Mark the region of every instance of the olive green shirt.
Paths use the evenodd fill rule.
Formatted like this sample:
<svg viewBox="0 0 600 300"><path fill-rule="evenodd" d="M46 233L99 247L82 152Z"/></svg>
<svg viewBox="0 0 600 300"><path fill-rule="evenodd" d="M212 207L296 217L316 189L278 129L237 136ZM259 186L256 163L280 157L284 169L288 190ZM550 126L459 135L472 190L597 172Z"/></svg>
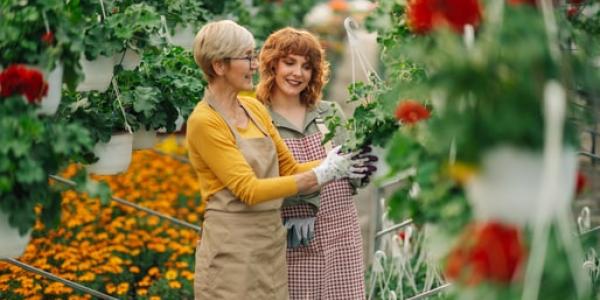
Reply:
<svg viewBox="0 0 600 300"><path fill-rule="evenodd" d="M315 107L309 108L306 114L302 131L292 124L285 118L268 107L272 120L282 139L301 139L305 137L319 132L317 121L319 117L324 123L328 116L338 116L342 124L346 121L340 106L336 102L326 101L320 101ZM316 213L320 206L320 196L318 192L306 195L298 195L284 199L283 207L288 206L306 203L313 205ZM347 133L339 126L332 141L334 145L340 145L345 142ZM356 188L360 181L351 180L352 186Z"/></svg>

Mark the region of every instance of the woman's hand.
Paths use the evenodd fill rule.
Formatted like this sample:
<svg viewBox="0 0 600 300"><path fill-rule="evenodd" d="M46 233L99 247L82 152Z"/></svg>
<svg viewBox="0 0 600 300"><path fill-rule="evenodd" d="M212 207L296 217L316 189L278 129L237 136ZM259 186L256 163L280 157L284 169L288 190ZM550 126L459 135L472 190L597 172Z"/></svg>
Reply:
<svg viewBox="0 0 600 300"><path fill-rule="evenodd" d="M318 185L321 186L331 181L343 178L360 179L364 178L368 170L366 163L365 157L361 157L359 153L352 153L344 154L340 153L341 145L331 149L321 164L313 169L314 172L317 178Z"/></svg>

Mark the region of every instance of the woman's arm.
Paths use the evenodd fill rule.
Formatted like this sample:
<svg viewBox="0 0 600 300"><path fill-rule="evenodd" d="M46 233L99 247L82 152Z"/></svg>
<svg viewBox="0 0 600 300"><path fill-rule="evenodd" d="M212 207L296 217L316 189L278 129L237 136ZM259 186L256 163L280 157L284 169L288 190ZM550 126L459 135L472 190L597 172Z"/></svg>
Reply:
<svg viewBox="0 0 600 300"><path fill-rule="evenodd" d="M257 178L254 172L238 149L233 136L228 127L220 118L203 115L188 120L189 137L194 137L188 140L188 144L224 185L235 195L248 205L252 205L293 195L299 192L303 193L317 188L317 180L313 171L308 171L295 175L261 179Z"/></svg>

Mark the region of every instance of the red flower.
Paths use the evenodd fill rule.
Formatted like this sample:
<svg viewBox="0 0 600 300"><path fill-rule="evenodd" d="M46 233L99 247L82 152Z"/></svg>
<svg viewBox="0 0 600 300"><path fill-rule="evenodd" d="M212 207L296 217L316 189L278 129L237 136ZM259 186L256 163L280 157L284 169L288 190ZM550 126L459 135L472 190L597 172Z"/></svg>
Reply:
<svg viewBox="0 0 600 300"><path fill-rule="evenodd" d="M514 227L492 222L493 223L475 224L470 225L459 240L458 247L453 250L449 255L445 271L448 278L460 280L468 285L475 285L484 280L502 283L509 283L516 275L524 261L526 254L526 249L522 241L519 229Z"/></svg>
<svg viewBox="0 0 600 300"><path fill-rule="evenodd" d="M576 195L580 195L583 191L587 184L587 178L582 172L578 171L577 173L576 184Z"/></svg>
<svg viewBox="0 0 600 300"><path fill-rule="evenodd" d="M538 5L536 0L508 0L508 3L512 5L516 5L527 4L534 6Z"/></svg>
<svg viewBox="0 0 600 300"><path fill-rule="evenodd" d="M416 101L408 99L404 101L399 104L396 110L395 114L397 119L406 124L413 124L421 120L429 118L430 114L426 107L420 103Z"/></svg>
<svg viewBox="0 0 600 300"><path fill-rule="evenodd" d="M399 231L397 234L398 238L402 241L404 241L406 237L406 232L404 231Z"/></svg>
<svg viewBox="0 0 600 300"><path fill-rule="evenodd" d="M53 32L49 31L42 35L41 40L45 43L49 45L53 43L54 41L54 36Z"/></svg>
<svg viewBox="0 0 600 300"><path fill-rule="evenodd" d="M482 10L479 0L410 0L407 6L407 16L409 26L413 32L423 34L427 33L437 27L444 25L450 26L456 32L462 33L465 25L469 24L477 28L481 20Z"/></svg>
<svg viewBox="0 0 600 300"><path fill-rule="evenodd" d="M21 94L25 96L30 103L35 103L40 101L47 94L48 88L48 84L44 80L43 75L38 71L34 69L29 69L23 65L17 64L10 66L0 74L0 96L5 97L9 97L15 94Z"/></svg>

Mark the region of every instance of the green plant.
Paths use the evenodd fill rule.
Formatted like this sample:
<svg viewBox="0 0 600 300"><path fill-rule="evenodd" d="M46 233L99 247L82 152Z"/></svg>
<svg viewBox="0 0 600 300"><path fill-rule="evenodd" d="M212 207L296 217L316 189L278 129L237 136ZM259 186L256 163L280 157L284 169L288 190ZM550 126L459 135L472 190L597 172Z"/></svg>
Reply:
<svg viewBox="0 0 600 300"><path fill-rule="evenodd" d="M99 17L97 13L93 14L87 18L86 23L84 45L86 58L91 60L100 55L109 56L124 50L127 48L142 49L152 44L150 39L153 34L157 34L161 26L160 17L155 8L143 3L139 3L128 6L120 11L117 5L108 11L106 16Z"/></svg>
<svg viewBox="0 0 600 300"><path fill-rule="evenodd" d="M90 136L94 144L101 142L107 143L114 132L122 132L126 130L126 127L119 103L116 99L112 90L102 93L95 91L80 93L63 89L63 98L56 117L69 122L77 122L86 128L93 128L90 132ZM94 159L90 152L86 157L86 162L90 162Z"/></svg>
<svg viewBox="0 0 600 300"><path fill-rule="evenodd" d="M371 74L370 79L370 83L357 82L349 86L350 98L349 102L361 102L361 105L357 106L352 116L343 125L338 117L329 117L325 120L329 129L329 133L325 136L324 143L331 139L334 135L338 126L342 126L350 133L344 143L343 148L344 151L354 151L368 145L384 146L393 134L398 128L398 123L393 114L393 108L386 105L380 99L388 90L383 81Z"/></svg>
<svg viewBox="0 0 600 300"><path fill-rule="evenodd" d="M134 103L134 109L137 113L136 120L147 129L156 129L165 127L169 133L175 129L175 120L181 115L185 120L200 99L206 85L200 70L196 65L191 53L179 47L170 46L159 49L150 49L144 53L140 67L137 71L140 76L140 81L133 92L124 92L123 97L126 103ZM149 91L146 96L152 95L152 100L146 98L144 114L139 114L141 109L136 109L135 102L139 108L144 99L140 89ZM154 110L149 106L154 105Z"/></svg>
<svg viewBox="0 0 600 300"><path fill-rule="evenodd" d="M93 144L90 132L78 123L68 123L63 120L37 116L35 112L35 106L25 103L20 95L0 99L0 129L3 133L0 137L0 200L0 209L9 215L9 224L17 228L22 235L34 226L36 218L35 210L38 205L42 206L41 219L44 224L51 227L56 225L60 219L61 199L60 193L50 185L48 176L56 173L73 160L80 160L85 152L91 151ZM86 186L85 180L81 179L79 183Z"/></svg>
<svg viewBox="0 0 600 300"><path fill-rule="evenodd" d="M83 36L80 30L83 23L81 12L76 1L62 1L58 0L30 1L7 0L0 3L0 65L6 66L11 63L22 63L38 66L47 71L51 70L61 61L64 66L64 80L70 86L75 86L80 76L79 57L83 49Z"/></svg>

